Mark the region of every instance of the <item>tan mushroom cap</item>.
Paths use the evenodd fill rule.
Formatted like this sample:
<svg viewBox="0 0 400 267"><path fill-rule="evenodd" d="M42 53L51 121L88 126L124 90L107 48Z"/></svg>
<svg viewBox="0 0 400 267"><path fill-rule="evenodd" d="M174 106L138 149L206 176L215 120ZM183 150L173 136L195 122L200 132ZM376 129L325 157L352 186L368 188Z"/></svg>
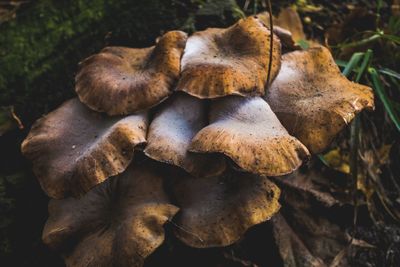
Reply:
<svg viewBox="0 0 400 267"><path fill-rule="evenodd" d="M62 198L70 194L79 195L86 192L97 184L102 182L109 177L123 172L132 160L135 146L145 143L148 120L146 112L125 117L108 117L90 110L77 99L73 99L66 102L60 107L37 121L32 128L28 136L22 144L22 151L33 163L33 169L44 191L52 198Z"/></svg>
<svg viewBox="0 0 400 267"><path fill-rule="evenodd" d="M188 39L182 60L182 73L176 89L180 90L199 98L213 98L231 95L252 96L265 94L268 71L270 47L270 30L266 27L257 19L252 17L241 20L234 25L226 29L210 28L204 31L197 32L192 35ZM273 42L273 57L271 73L271 81L277 76L280 66L281 46L278 38L274 35Z"/></svg>
<svg viewBox="0 0 400 267"><path fill-rule="evenodd" d="M226 166L224 158L220 155L208 155L193 153L188 151L192 139L197 132L207 125L208 121L206 107L204 102L191 96L184 94L176 94L167 101L164 106L154 118L150 125L147 138L148 143L144 151L147 156L153 159L163 162L178 166L195 176L200 177L220 174L224 171Z"/></svg>
<svg viewBox="0 0 400 267"><path fill-rule="evenodd" d="M358 113L365 108L372 109L374 105L373 94L370 88L350 81L341 74L328 49L321 46L303 51L291 52L283 55L281 71L267 92L266 99L281 122L291 134L298 138L313 153L320 153L331 143L334 138L354 117Z"/></svg>
<svg viewBox="0 0 400 267"><path fill-rule="evenodd" d="M261 97L245 98L234 96L230 96L215 101L211 104L210 119L210 125L204 128L193 138L190 150L195 152L208 153L212 152L217 153L222 153L228 156L240 167L244 170L256 174L270 176L276 176L291 173L301 165L303 159L307 159L309 155L305 146L300 143L297 139L289 135L286 130L281 124L266 102Z"/></svg>
<svg viewBox="0 0 400 267"><path fill-rule="evenodd" d="M140 49L121 47L108 47L104 49L98 54L92 56L82 62L80 71L76 77L76 91L81 101L94 110L113 115L131 114L137 111L147 109L159 103L168 97L173 90L173 87L180 73L180 61L186 41L187 37L186 33L179 31L171 31L162 36L156 45L152 47Z"/></svg>
<svg viewBox="0 0 400 267"><path fill-rule="evenodd" d="M131 165L123 174L109 179L91 190L80 199L70 198L59 200L50 200L49 211L50 216L45 226L42 237L45 244L61 252L65 256L66 265L70 267L87 266L142 266L144 259L152 253L164 241L164 232L163 225L174 216L178 209L170 203L163 189L163 178L159 173L157 166L146 164L139 166Z"/></svg>
<svg viewBox="0 0 400 267"><path fill-rule="evenodd" d="M172 182L172 188L181 212L174 218L175 232L176 236L187 245L199 248L218 247L231 245L240 239L250 227L268 220L279 210L280 206L278 201L280 194L279 188L273 183L266 178L248 174L240 173L234 173L229 175L224 176L199 179L187 177L181 177Z"/></svg>

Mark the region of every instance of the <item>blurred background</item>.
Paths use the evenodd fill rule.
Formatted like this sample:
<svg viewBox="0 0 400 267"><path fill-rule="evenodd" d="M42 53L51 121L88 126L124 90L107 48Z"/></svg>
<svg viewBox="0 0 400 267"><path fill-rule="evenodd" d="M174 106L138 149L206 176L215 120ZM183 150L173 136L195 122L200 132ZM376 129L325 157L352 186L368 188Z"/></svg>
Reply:
<svg viewBox="0 0 400 267"><path fill-rule="evenodd" d="M79 61L107 46L114 45L134 47L150 47L160 35L169 30L179 29L190 33L210 27L227 27L242 17L268 10L265 0L129 0L44 0L8 1L0 0L0 266L63 266L62 259L55 253L48 250L41 242L41 230L47 218L47 199L31 171L31 166L20 154L20 145L35 120L55 108L67 99L74 96L74 78ZM300 29L298 43L305 48L312 42L319 42L329 47L348 78L373 87L376 100L376 112L361 115L324 154L315 157L316 164L332 171L334 177L346 177L345 188L346 192L356 197L362 221L357 229L366 240L379 247L374 255L361 255L360 262L368 262L372 266L399 266L400 228L400 118L400 0L272 0L273 15L282 20L294 29ZM363 60L369 64L365 69L360 65Z"/></svg>

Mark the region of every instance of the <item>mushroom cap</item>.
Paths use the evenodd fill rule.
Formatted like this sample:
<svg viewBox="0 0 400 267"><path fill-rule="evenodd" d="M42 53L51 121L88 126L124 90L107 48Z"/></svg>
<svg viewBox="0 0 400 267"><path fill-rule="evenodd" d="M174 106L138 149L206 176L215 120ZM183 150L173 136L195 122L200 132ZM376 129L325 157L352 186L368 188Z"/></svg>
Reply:
<svg viewBox="0 0 400 267"><path fill-rule="evenodd" d="M374 105L373 94L371 88L350 81L341 74L328 49L320 46L303 51L295 51L283 55L281 71L267 92L266 99L270 106L289 133L298 138L313 153L320 153L331 143L334 138L354 117L358 113L365 108L372 109Z"/></svg>
<svg viewBox="0 0 400 267"><path fill-rule="evenodd" d="M131 164L125 172L118 176L109 179L91 190L80 199L70 198L59 200L50 200L49 211L50 216L45 226L42 237L45 244L63 253L67 266L75 267L82 266L142 266L145 258L161 245L164 239L164 233L163 224L173 217L179 209L171 204L163 189L163 178L155 165L145 164L139 166Z"/></svg>
<svg viewBox="0 0 400 267"><path fill-rule="evenodd" d="M66 102L60 107L37 121L33 126L28 136L22 144L22 153L33 162L33 169L44 191L52 198L62 198L70 194L79 195L86 192L97 184L102 182L109 177L123 172L132 160L134 153L134 149L137 145L145 143L148 120L146 112L125 117L109 117L95 112L89 109L75 98Z"/></svg>
<svg viewBox="0 0 400 267"><path fill-rule="evenodd" d="M154 47L138 49L122 47L108 47L104 49L98 54L92 56L83 61L79 72L76 77L76 91L81 101L92 109L101 112L105 112L110 115L116 115L129 114L152 107L167 98L173 90L173 87L180 73L180 61L186 41L187 37L186 33L179 31L171 31L162 36Z"/></svg>
<svg viewBox="0 0 400 267"><path fill-rule="evenodd" d="M176 94L167 101L162 109L156 114L149 127L147 139L148 143L144 151L147 156L155 160L178 166L195 176L200 177L220 174L224 171L226 166L224 158L220 155L207 155L189 152L188 149L192 139L199 130L206 126L208 122L206 106L204 102L191 96L184 94Z"/></svg>
<svg viewBox="0 0 400 267"><path fill-rule="evenodd" d="M182 70L181 77L177 85L177 89L199 98L213 98L231 95L252 96L265 94L268 72L270 48L270 30L254 17L251 17L241 20L232 26L226 29L210 28L204 31L197 32L192 35L188 39L182 59ZM274 36L273 41L271 81L277 76L280 66L281 45L278 38Z"/></svg>
<svg viewBox="0 0 400 267"><path fill-rule="evenodd" d="M276 185L266 178L244 173L233 173L223 176L198 179L191 177L178 177L172 181L172 189L176 199L177 204L181 209L177 216L173 219L175 226L175 235L186 244L193 247L201 248L218 247L231 245L240 239L250 227L268 220L281 208L278 201L280 194L280 190Z"/></svg>
<svg viewBox="0 0 400 267"><path fill-rule="evenodd" d="M222 153L228 156L240 167L244 170L256 174L270 176L276 176L291 173L301 165L303 159L307 159L309 155L307 148L294 137L289 135L285 128L281 124L266 102L261 97L248 98L244 98L236 96L231 96L216 100L211 104L210 119L210 125L202 129L193 139L190 148L191 151L204 153Z"/></svg>

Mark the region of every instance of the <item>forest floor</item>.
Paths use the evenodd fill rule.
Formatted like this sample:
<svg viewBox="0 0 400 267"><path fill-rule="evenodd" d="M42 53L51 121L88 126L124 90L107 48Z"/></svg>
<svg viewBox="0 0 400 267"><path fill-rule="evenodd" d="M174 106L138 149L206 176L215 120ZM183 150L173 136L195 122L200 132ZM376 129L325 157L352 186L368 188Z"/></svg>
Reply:
<svg viewBox="0 0 400 267"><path fill-rule="evenodd" d="M0 65L0 216L0 262L2 266L63 266L63 260L41 243L41 232L47 217L47 199L31 171L31 167L20 153L20 145L34 120L55 107L73 94L72 85L76 65L81 59L110 44L117 44L145 46L158 36L162 30L182 26L184 30L202 29L207 26L227 26L237 19L237 14L227 4L214 10L196 6L195 1L177 1L178 5L172 10L160 1L149 1L151 8L147 9L147 4L141 3L134 7L115 4L111 6L115 13L99 15L89 12L78 14L89 23L82 25L77 34L65 34L71 29L63 29L63 38L57 36L55 26L47 26L46 31L34 34L48 34L49 39L53 38L60 42L53 46L47 44L42 36L36 37L46 51L5 57L5 53L18 54L17 43L25 40L23 34L42 23L38 22L29 26L31 17L36 18L35 12L41 11L45 16L62 16L65 22L62 26L66 28L74 10L62 1L45 1L49 7L42 6L35 1L9 1L14 3L0 4L0 36L3 31L7 36L0 37L0 53L5 59ZM354 206L352 200L346 206L340 220L346 225L345 230L356 239L364 241L363 246L369 248L358 250L353 257L352 266L400 266L400 193L397 189L400 182L400 136L379 100L374 114L363 115L362 121L373 122L364 126L365 154L371 139L382 157L380 162L363 158L361 167L375 165L365 177L361 174L356 193L358 200L358 219L353 226ZM370 49L374 51L374 64L378 67L399 70L400 51L384 40L367 42L370 33L382 28L390 30L390 22L398 20L400 9L398 1L370 1L366 0L336 1L319 0L309 1L272 1L274 16L284 8L295 3L308 39L329 45L337 59L348 61L354 53ZM280 266L277 248L270 244L263 243L263 237L271 235L271 227L268 223L252 228L240 244L228 248L203 251L187 248L172 237L147 262L148 266L191 266ZM350 195L354 190L351 174L348 170L350 163L350 132L346 131L336 142L328 152L322 155L328 162L328 166L317 157L303 171L317 170L321 176L334 177L343 185L343 191ZM159 22L147 23L152 16L140 15L135 23L126 22L130 12L138 12L143 7L147 12L160 11ZM241 10L249 2L246 15L266 10L262 1L244 1L236 1ZM385 78L384 83L390 90L397 83ZM388 91L389 95L400 103L399 92ZM147 35L132 41L133 36L139 36L142 28L146 28ZM114 19L118 25L111 35L106 32L107 26L114 27ZM375 127L377 132L370 135L371 127ZM368 84L371 80L366 78L361 82ZM98 32L90 30L98 25ZM375 174L378 181L371 178ZM92 44L91 39L98 40Z"/></svg>

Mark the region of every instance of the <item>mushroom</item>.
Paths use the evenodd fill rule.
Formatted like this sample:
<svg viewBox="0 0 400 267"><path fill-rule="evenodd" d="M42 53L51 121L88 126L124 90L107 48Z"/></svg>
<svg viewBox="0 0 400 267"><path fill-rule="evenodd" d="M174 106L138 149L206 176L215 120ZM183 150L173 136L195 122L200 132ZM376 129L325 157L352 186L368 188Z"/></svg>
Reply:
<svg viewBox="0 0 400 267"><path fill-rule="evenodd" d="M281 70L268 91L265 98L269 105L290 134L296 137L313 153L320 153L331 143L334 138L354 117L358 113L365 109L373 109L374 105L373 94L371 88L349 81L341 74L328 49L320 46L303 51L295 51L283 55Z"/></svg>
<svg viewBox="0 0 400 267"><path fill-rule="evenodd" d="M234 25L226 29L210 28L204 31L197 32L192 35L188 39L182 59L182 70L181 77L178 82L177 89L199 98L214 98L229 95L254 96L264 95L268 76L268 68L270 57L270 30L254 17L250 17L241 20ZM273 35L272 65L270 81L272 81L279 71L280 65L281 46L278 38Z"/></svg>
<svg viewBox="0 0 400 267"><path fill-rule="evenodd" d="M225 163L224 158L218 155L206 155L189 152L188 149L192 139L197 132L207 125L208 121L205 103L200 100L185 94L177 94L167 101L164 106L155 116L150 125L147 139L148 143L144 151L147 156L153 159L178 166L195 176L201 177L221 174L225 169Z"/></svg>
<svg viewBox="0 0 400 267"><path fill-rule="evenodd" d="M280 205L278 201L280 194L279 188L265 177L256 176L244 173L231 172L225 175L199 179L188 177L176 177L170 182L170 186L175 197L177 205L181 208L181 212L174 218L175 232L176 236L186 244L193 247L203 248L227 246L232 244L239 240L250 227L268 220L280 209Z"/></svg>
<svg viewBox="0 0 400 267"><path fill-rule="evenodd" d="M146 162L139 165L131 164L124 173L109 179L91 190L80 199L70 198L59 200L51 200L49 204L49 212L50 216L43 231L43 242L55 250L62 251L67 267L92 266L142 266L144 259L152 253L156 248L162 244L164 237L163 226L179 209L171 204L163 189L163 178L157 166L151 163Z"/></svg>
<svg viewBox="0 0 400 267"><path fill-rule="evenodd" d="M120 47L110 47L84 61L76 78L76 91L82 103L77 99L69 100L59 108L36 122L22 146L22 151L33 163L34 170L44 190L53 198L71 197L60 200L51 200L49 208L50 217L43 232L43 241L64 255L68 266L141 266L145 258L164 241L163 224L171 219L175 225L174 234L187 245L199 248L228 246L240 240L248 229L271 218L277 244L286 266L296 266L298 260L315 267L330 263L346 240L342 230L334 223L311 213L313 208L328 208L329 213L337 203L336 199L324 193L310 180L296 175L290 176L311 154L324 150L336 135L357 113L366 108L373 109L373 96L370 88L350 82L340 72L327 48L319 47L283 54L281 68L281 49L279 37L288 39L288 32L275 30L276 36L256 17L249 17L226 29L208 29L189 36L185 49L186 34L178 31L167 32L154 47L139 49ZM144 150L147 160L132 162L134 150L146 142L149 109L167 98L175 90L179 91L157 108L148 133L148 143ZM282 212L278 216L280 189L266 177L271 177L284 191ZM241 171L233 170L231 165L225 164L225 155L230 158ZM270 61L270 40L273 40L272 69L268 69ZM302 226L307 236L297 232ZM179 207L182 211L173 218ZM290 249L298 248L301 254ZM290 45L291 39L283 42ZM147 158L166 163L158 163ZM123 117L117 115L131 114Z"/></svg>
<svg viewBox="0 0 400 267"><path fill-rule="evenodd" d="M172 93L173 87L180 73L180 60L186 41L187 37L186 33L179 31L171 31L162 36L156 45L148 48L137 49L124 47L108 47L104 49L100 53L88 58L81 63L81 68L76 78L76 91L81 101L93 110L101 112L106 112L110 115L115 115L130 114L138 111L147 109L158 104L164 100Z"/></svg>
<svg viewBox="0 0 400 267"><path fill-rule="evenodd" d="M32 128L28 136L22 144L22 153L33 162L33 169L41 184L44 191L52 198L62 198L70 194L81 195L97 184L102 182L109 177L123 172L131 161L133 157L135 147L145 143L148 120L146 112L124 117L108 117L90 110L75 98L66 102L60 107L37 121Z"/></svg>
<svg viewBox="0 0 400 267"><path fill-rule="evenodd" d="M275 176L287 174L292 172L300 166L303 160L309 158L309 153L306 147L300 143L297 139L289 135L270 108L268 104L260 97L248 98L244 98L236 96L231 96L216 100L211 104L210 113L210 125L202 129L193 139L189 151L205 153L222 153L228 156L240 167L245 171L261 175L270 176Z"/></svg>

